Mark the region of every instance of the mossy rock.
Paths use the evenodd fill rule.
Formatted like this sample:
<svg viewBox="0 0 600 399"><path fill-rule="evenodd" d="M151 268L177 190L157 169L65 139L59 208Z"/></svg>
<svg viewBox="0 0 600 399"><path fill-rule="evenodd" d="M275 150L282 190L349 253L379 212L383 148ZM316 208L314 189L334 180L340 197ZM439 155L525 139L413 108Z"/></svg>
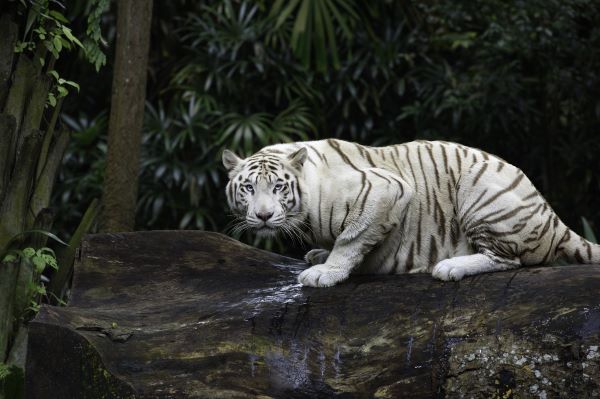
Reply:
<svg viewBox="0 0 600 399"><path fill-rule="evenodd" d="M28 398L336 398L461 397L487 398L556 397L599 397L600 391L600 266L573 266L534 268L475 276L456 283L439 282L427 275L355 276L340 286L324 289L304 288L296 283L296 275L307 266L299 261L252 248L219 234L202 232L174 231L92 235L84 241L76 265L72 296L68 307L44 307L31 325L25 390Z"/></svg>

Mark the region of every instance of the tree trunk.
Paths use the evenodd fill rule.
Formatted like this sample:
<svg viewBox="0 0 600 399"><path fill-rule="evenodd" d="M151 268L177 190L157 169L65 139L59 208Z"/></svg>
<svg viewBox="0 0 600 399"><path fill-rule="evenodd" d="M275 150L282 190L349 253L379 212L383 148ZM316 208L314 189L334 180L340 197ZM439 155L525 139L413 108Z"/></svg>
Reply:
<svg viewBox="0 0 600 399"><path fill-rule="evenodd" d="M92 235L82 245L76 265L70 306L59 308L45 306L31 324L27 371L27 398L45 399L108 397L117 398L422 398L442 397L507 398L532 397L563 398L596 397L600 394L600 305L598 301L600 266L541 267L481 275L458 282L440 282L427 275L355 276L341 285L324 289L304 288L296 283L297 275L306 265L299 261L258 250L216 233L180 231Z"/></svg>
<svg viewBox="0 0 600 399"><path fill-rule="evenodd" d="M9 343L12 333L14 322L13 311L19 262L10 262L0 263L1 270L0 271L0 363L3 363L6 358L10 348ZM2 397L2 393L0 389L0 398Z"/></svg>
<svg viewBox="0 0 600 399"><path fill-rule="evenodd" d="M52 222L51 213L47 209L55 178L69 140L69 132L55 128L61 101L53 109L46 103L52 82L47 75L47 68L54 63L54 58L41 66L39 53L34 56L27 51L15 54L15 44L25 25L33 21L16 12L17 1L0 10L0 259L0 333L0 363L5 371L6 365L10 366L7 374L0 377L0 398L14 398L22 384L27 336L27 327L23 324L27 309L33 296L31 286L39 284L39 274L35 273L32 265L23 259L12 262L2 262L4 256L10 249L21 249L27 246L37 248L45 245L45 236L41 234L22 234L34 227L50 231Z"/></svg>
<svg viewBox="0 0 600 399"><path fill-rule="evenodd" d="M104 209L101 219L101 229L106 232L133 230L134 226L138 183L140 151L146 88L148 54L149 50L152 1L146 0L120 0L118 4L116 49L109 127L107 162L104 185L103 204Z"/></svg>
<svg viewBox="0 0 600 399"><path fill-rule="evenodd" d="M0 109L4 108L5 101L8 94L9 82L12 75L13 67L13 61L15 56L14 47L18 34L18 26L12 20L11 16L7 13L0 16Z"/></svg>

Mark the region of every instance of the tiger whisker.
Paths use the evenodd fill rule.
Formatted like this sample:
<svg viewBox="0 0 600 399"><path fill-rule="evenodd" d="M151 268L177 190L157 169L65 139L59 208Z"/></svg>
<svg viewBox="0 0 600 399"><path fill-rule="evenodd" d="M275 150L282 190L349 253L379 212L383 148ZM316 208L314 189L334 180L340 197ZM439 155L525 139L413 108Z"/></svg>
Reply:
<svg viewBox="0 0 600 399"><path fill-rule="evenodd" d="M297 243L302 247L304 247L304 241L303 241L301 236L299 235L297 230L293 225L289 224L286 224L281 226L282 230L291 238L293 243Z"/></svg>

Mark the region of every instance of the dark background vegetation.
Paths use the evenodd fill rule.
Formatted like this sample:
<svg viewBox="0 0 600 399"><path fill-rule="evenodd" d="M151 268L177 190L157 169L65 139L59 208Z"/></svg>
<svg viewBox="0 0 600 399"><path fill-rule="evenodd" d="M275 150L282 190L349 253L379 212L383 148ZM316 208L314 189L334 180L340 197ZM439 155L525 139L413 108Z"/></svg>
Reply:
<svg viewBox="0 0 600 399"><path fill-rule="evenodd" d="M230 219L224 195L226 178L220 159L224 147L246 156L269 143L334 137L376 146L421 139L444 139L478 147L502 157L523 169L569 226L596 241L586 217L596 229L600 228L600 209L597 205L600 177L600 0L432 0L414 1L304 0L245 1L235 0L118 0L0 0L0 133L0 224L0 399L23 397L28 324L43 303L64 304L69 300L73 263L84 234L98 224L103 232L139 229L206 229L227 232ZM301 250L284 240L259 242L247 235L242 240L292 255L301 255ZM139 191L136 182L139 125L144 121ZM147 86L145 57L149 22L151 34ZM132 224L138 192L136 227ZM110 139L107 173L107 134ZM62 154L69 146L61 169Z"/></svg>
<svg viewBox="0 0 600 399"><path fill-rule="evenodd" d="M588 218L596 228L600 225L600 208L597 201L600 190L600 2L583 0L349 1L176 1L154 1L150 64L137 221L137 229L204 229L224 231L229 221L223 190L226 178L219 159L223 148L234 149L239 155L248 155L264 145L284 141L336 137L374 146L420 139L440 139L460 142L498 155L523 169L567 224L581 232L581 216ZM81 85L81 95L67 97L63 122L75 131L60 174L53 201L59 217L55 225L64 237L74 228L91 199L101 196L105 154L116 8L114 3L103 19L103 33L108 42L108 64L97 74L92 66L75 59L60 60L64 74ZM85 1L69 8L71 21L85 14ZM304 35L297 32L303 22L306 27Z"/></svg>

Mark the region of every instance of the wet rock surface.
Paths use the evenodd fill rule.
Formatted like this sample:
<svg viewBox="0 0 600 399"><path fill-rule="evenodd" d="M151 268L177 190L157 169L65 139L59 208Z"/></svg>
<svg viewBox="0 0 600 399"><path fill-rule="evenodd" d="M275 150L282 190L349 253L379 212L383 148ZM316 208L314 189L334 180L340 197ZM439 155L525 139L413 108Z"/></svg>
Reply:
<svg viewBox="0 0 600 399"><path fill-rule="evenodd" d="M27 398L377 398L424 397L507 398L600 397L600 266L573 266L534 268L476 276L457 283L439 282L427 275L353 276L348 282L328 289L303 288L295 282L297 274L308 266L302 262L251 248L218 233L176 231L92 235L83 243L76 266L72 297L68 307L44 307L31 325L27 369Z"/></svg>

